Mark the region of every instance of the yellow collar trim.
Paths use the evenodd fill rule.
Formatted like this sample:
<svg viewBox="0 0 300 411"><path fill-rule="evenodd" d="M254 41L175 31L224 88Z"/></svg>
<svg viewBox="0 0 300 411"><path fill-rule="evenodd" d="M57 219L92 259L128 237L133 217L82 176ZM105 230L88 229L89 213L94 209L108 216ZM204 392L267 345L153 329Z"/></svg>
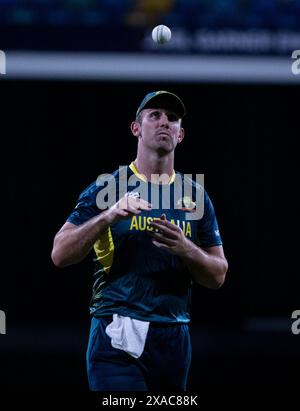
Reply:
<svg viewBox="0 0 300 411"><path fill-rule="evenodd" d="M147 183L147 179L144 174L139 173L139 172L136 167L134 163L135 162L131 162L131 165L130 163L129 167L138 178L142 180L142 181ZM175 180L176 176L175 170L173 170L173 172L172 176L171 176L168 184L172 184Z"/></svg>

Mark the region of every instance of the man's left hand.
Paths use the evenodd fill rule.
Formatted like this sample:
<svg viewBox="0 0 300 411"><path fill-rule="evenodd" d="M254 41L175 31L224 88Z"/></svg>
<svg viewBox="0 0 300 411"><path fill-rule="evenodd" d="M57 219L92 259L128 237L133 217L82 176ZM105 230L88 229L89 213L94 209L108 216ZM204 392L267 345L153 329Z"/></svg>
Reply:
<svg viewBox="0 0 300 411"><path fill-rule="evenodd" d="M160 220L154 220L150 223L150 227L153 227L153 231L147 231L152 238L152 243L159 248L170 252L175 255L184 256L188 252L189 248L189 240L185 236L181 228L167 220L165 214L162 214Z"/></svg>

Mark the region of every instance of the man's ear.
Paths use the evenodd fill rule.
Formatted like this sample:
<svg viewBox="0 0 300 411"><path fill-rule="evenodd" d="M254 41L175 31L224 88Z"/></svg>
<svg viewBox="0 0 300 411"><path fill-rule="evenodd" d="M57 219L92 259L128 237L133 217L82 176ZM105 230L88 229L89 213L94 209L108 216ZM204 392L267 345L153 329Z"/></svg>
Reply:
<svg viewBox="0 0 300 411"><path fill-rule="evenodd" d="M179 134L178 139L178 143L179 143L184 139L185 133L185 129L183 128L181 128Z"/></svg>
<svg viewBox="0 0 300 411"><path fill-rule="evenodd" d="M134 136L139 137L140 133L141 127L140 123L136 121L133 121L131 124L130 129L131 127L131 131Z"/></svg>

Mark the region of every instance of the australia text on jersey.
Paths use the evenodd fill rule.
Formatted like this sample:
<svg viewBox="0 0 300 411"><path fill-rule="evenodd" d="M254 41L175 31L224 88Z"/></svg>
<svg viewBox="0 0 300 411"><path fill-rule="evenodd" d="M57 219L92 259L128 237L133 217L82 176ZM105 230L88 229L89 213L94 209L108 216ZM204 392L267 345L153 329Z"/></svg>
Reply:
<svg viewBox="0 0 300 411"><path fill-rule="evenodd" d="M150 226L151 221L155 220L159 220L160 218L140 216L132 216L130 226L129 231L135 230L142 231L148 230L146 231L153 231L153 227ZM191 224L189 221L185 221L172 219L170 220L171 224L172 224L176 225L181 228L183 232L186 237L192 237L192 229ZM155 231L160 231L157 229L155 229Z"/></svg>
<svg viewBox="0 0 300 411"><path fill-rule="evenodd" d="M96 199L96 204L99 209L104 210L115 204L117 200L127 195L137 197L149 202L149 195L151 198L152 209L159 209L170 210L172 209L185 211L185 220L198 220L202 218L204 213L204 174L184 174L176 173L174 180L173 193L171 189L171 184L150 184L150 191L149 185L142 181L140 177L134 174L128 178L126 166L119 166L119 172L118 185L114 174L102 174L97 178L96 185L101 188L98 193ZM153 175L156 182L163 181L164 175ZM195 184L192 183L194 180Z"/></svg>

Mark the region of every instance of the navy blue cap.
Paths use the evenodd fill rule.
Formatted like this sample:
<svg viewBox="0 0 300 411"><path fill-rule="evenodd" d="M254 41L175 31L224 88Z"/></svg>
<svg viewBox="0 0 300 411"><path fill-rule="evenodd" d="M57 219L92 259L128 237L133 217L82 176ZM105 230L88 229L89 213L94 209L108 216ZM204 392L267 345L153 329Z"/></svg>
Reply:
<svg viewBox="0 0 300 411"><path fill-rule="evenodd" d="M136 113L136 118L143 109L150 108L161 108L168 109L177 114L180 119L186 114L186 110L184 104L178 96L173 93L166 91L160 90L162 91L157 91L148 93L144 98L139 107Z"/></svg>

